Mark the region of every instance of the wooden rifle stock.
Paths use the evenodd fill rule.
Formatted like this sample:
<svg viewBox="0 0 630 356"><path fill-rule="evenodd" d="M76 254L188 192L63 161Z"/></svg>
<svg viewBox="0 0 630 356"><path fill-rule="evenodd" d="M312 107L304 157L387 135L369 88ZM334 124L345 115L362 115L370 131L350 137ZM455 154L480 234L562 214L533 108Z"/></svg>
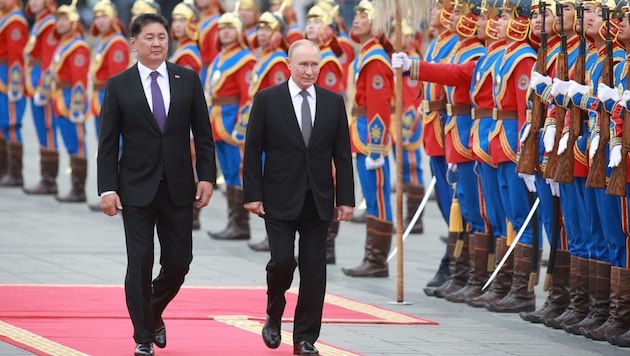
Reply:
<svg viewBox="0 0 630 356"><path fill-rule="evenodd" d="M532 106L530 128L529 134L523 144L523 146L516 169L517 173L533 174L538 161L539 139L539 132L541 125L544 121L546 111L546 107L542 102L542 98L534 93L532 93ZM542 44L538 51L538 56L536 62L536 72L546 76L547 54L546 44Z"/></svg>
<svg viewBox="0 0 630 356"><path fill-rule="evenodd" d="M544 174L544 178L554 178L559 164L559 157L557 153L559 142L561 138L564 125L564 120L567 109L557 105L556 108L556 132L552 151L548 153L548 159ZM566 41L564 41L563 48L558 55L557 62L557 74L558 78L565 81L568 80L568 57L566 49Z"/></svg>

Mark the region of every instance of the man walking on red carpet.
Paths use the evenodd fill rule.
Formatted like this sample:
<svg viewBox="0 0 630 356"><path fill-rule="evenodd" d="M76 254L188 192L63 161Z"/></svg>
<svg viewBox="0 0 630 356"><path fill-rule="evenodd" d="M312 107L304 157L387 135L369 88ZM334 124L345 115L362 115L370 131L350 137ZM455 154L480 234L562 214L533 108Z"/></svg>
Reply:
<svg viewBox="0 0 630 356"><path fill-rule="evenodd" d="M314 344L320 333L326 282L326 260L325 247L328 227L333 217L333 207L338 206L336 219L347 221L352 218L354 202L353 172L348 124L343 96L315 85L320 71L320 51L318 45L308 40L298 40L289 48L287 62L291 75L287 82L260 91L255 95L246 136L243 173L244 205L247 210L264 218L272 257L267 265L267 318L262 331L263 339L267 347L276 349L282 340L280 332L282 316L286 304L285 293L291 285L295 268L299 265L300 283L293 333L294 355L318 355ZM300 233L298 263L293 255L296 231ZM332 161L335 165L336 177L332 176Z"/></svg>

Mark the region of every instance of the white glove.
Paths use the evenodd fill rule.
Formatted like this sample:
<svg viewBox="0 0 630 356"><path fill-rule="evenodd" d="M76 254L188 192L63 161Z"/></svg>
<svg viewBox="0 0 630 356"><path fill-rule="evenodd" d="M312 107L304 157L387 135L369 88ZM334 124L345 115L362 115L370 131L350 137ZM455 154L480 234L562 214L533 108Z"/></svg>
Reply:
<svg viewBox="0 0 630 356"><path fill-rule="evenodd" d="M449 171L453 173L457 173L458 168L457 164L453 163L448 163L447 168L447 172Z"/></svg>
<svg viewBox="0 0 630 356"><path fill-rule="evenodd" d="M589 149L589 158L592 159L597 151L599 146L600 137L599 134L596 134L592 136Z"/></svg>
<svg viewBox="0 0 630 356"><path fill-rule="evenodd" d="M7 92L8 100L11 102L16 102L23 98L23 93L18 91L8 90Z"/></svg>
<svg viewBox="0 0 630 356"><path fill-rule="evenodd" d="M597 94L598 99L603 102L610 100L617 101L621 100L620 99L617 89L612 88L600 82L598 85Z"/></svg>
<svg viewBox="0 0 630 356"><path fill-rule="evenodd" d="M525 143L529 135L531 128L531 123L526 123L520 138L520 143L523 144Z"/></svg>
<svg viewBox="0 0 630 356"><path fill-rule="evenodd" d="M556 96L560 95L560 94L564 95L568 95L567 94L571 85L569 81L564 81L554 77L551 91L551 95Z"/></svg>
<svg viewBox="0 0 630 356"><path fill-rule="evenodd" d="M545 150L548 153L552 151L555 142L556 126L554 125L550 125L545 128L543 136L543 142Z"/></svg>
<svg viewBox="0 0 630 356"><path fill-rule="evenodd" d="M610 150L609 157L609 162L608 167L613 168L618 167L621 162L622 158L621 151L621 145L615 145L617 146L613 146Z"/></svg>
<svg viewBox="0 0 630 356"><path fill-rule="evenodd" d="M630 99L630 90L625 90L622 94L621 98L620 105L627 109L627 103Z"/></svg>
<svg viewBox="0 0 630 356"><path fill-rule="evenodd" d="M33 104L39 107L41 107L45 106L47 102L47 98L45 96L38 92L35 92L34 96L33 97Z"/></svg>
<svg viewBox="0 0 630 356"><path fill-rule="evenodd" d="M367 170L374 170L379 168L384 165L385 162L383 157L382 156L375 160L368 156L366 159L365 164Z"/></svg>
<svg viewBox="0 0 630 356"><path fill-rule="evenodd" d="M551 192L553 196L558 197L560 197L559 187L559 183L557 182L551 178L546 178L546 182L550 187Z"/></svg>
<svg viewBox="0 0 630 356"><path fill-rule="evenodd" d="M84 114L78 113L72 113L69 118L71 122L76 123L83 123L85 118Z"/></svg>
<svg viewBox="0 0 630 356"><path fill-rule="evenodd" d="M589 93L590 88L586 85L583 85L576 82L572 80L570 80L570 86L568 92L568 96L572 97L577 94L581 94L583 95Z"/></svg>
<svg viewBox="0 0 630 356"><path fill-rule="evenodd" d="M557 152L558 155L560 155L564 153L567 150L569 135L568 133L564 133L559 141Z"/></svg>
<svg viewBox="0 0 630 356"><path fill-rule="evenodd" d="M535 90L538 85L540 84L544 84L547 86L551 86L552 84L552 80L549 76L543 75L535 71L531 74L530 83L530 89Z"/></svg>
<svg viewBox="0 0 630 356"><path fill-rule="evenodd" d="M392 68L395 69L400 68L404 71L408 71L411 67L411 61L405 52L399 52L397 53L393 53L392 56Z"/></svg>
<svg viewBox="0 0 630 356"><path fill-rule="evenodd" d="M536 189L535 182L535 176L531 174L519 173L518 172L518 176L524 181L528 191L533 193L537 191Z"/></svg>

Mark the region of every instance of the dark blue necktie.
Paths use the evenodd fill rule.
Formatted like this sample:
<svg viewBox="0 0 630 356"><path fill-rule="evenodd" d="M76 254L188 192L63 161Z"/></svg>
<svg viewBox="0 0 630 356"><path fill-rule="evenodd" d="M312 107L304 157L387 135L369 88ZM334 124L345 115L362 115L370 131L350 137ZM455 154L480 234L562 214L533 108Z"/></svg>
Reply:
<svg viewBox="0 0 630 356"><path fill-rule="evenodd" d="M156 70L150 73L151 77L151 86L152 100L153 114L156 121L161 131L163 131L165 126L166 119L166 115L164 101L160 88L157 81L159 74Z"/></svg>

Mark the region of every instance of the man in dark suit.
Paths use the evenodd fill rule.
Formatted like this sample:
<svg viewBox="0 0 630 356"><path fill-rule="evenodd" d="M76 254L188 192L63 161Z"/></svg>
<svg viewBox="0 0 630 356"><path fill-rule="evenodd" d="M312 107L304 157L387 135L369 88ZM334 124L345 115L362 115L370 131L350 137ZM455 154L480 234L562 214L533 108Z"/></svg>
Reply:
<svg viewBox="0 0 630 356"><path fill-rule="evenodd" d="M319 73L320 56L319 47L309 40L298 40L289 48L287 62L291 75L288 81L261 91L255 95L246 136L243 173L244 179L244 205L247 210L264 218L272 256L266 267L268 288L267 319L262 331L263 340L269 348L277 348L280 343L280 331L282 316L286 304L285 293L290 287L296 265L294 254L295 233L299 231L299 257L300 288L295 314L293 338L294 354L319 354L314 345L320 333L326 282L325 244L328 226L333 217L335 203L338 208L337 219L347 221L352 218L354 202L353 174L347 117L342 96L314 85ZM336 175L333 177L331 161L335 163ZM333 182L336 178L336 194Z"/></svg>
<svg viewBox="0 0 630 356"><path fill-rule="evenodd" d="M168 47L168 22L159 14L144 14L135 19L132 25L130 43L138 58L138 64L108 80L101 112L98 158L98 190L101 197L101 210L111 217L121 210L125 229L128 261L125 283L126 302L134 328L135 355L153 355L153 342L159 347L166 346L166 332L162 314L167 305L179 291L192 259L192 203L200 208L205 207L211 198L216 175L214 144L203 91L198 75L194 71L166 62ZM161 249L161 269L159 275L151 281L154 256L154 230L156 226ZM196 188L191 161L190 129L195 137L196 165L199 182ZM122 137L122 153L119 160L119 137Z"/></svg>

